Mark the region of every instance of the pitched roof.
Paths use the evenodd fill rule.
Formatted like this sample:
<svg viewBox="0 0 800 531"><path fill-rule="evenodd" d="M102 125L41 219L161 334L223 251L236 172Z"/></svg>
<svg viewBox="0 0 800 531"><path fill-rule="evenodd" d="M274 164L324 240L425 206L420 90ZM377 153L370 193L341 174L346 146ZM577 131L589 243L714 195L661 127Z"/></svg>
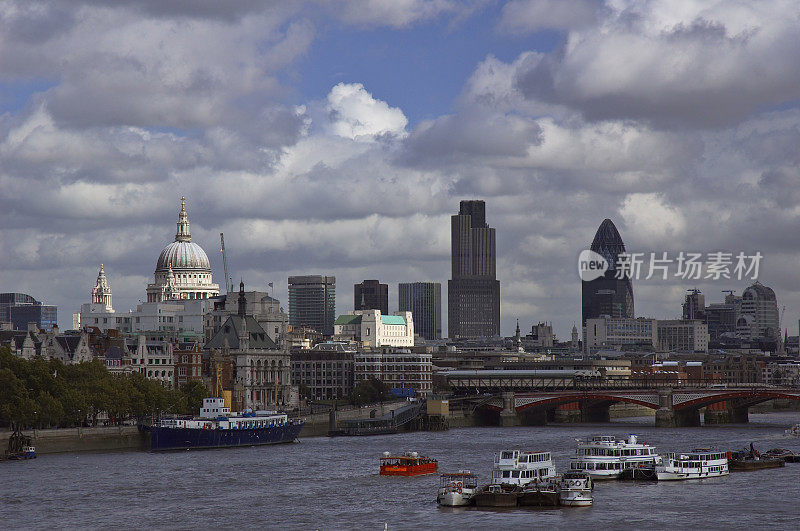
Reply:
<svg viewBox="0 0 800 531"><path fill-rule="evenodd" d="M356 315L349 314L345 315L338 316L333 325L342 325L357 324L361 323L362 315Z"/></svg>
<svg viewBox="0 0 800 531"><path fill-rule="evenodd" d="M249 347L252 349L275 349L278 347L267 334L261 325L251 316L247 316L243 318L238 315L230 315L210 341L205 346L205 348L223 348L226 339L228 345L232 350L236 350L240 348L240 337L245 327L249 338Z"/></svg>
<svg viewBox="0 0 800 531"><path fill-rule="evenodd" d="M115 346L111 346L105 351L104 356L107 359L117 359L121 360L123 357L123 351L119 347Z"/></svg>
<svg viewBox="0 0 800 531"><path fill-rule="evenodd" d="M66 352L71 354L74 353L80 341L80 336L68 335L70 336L56 336L55 339L64 350Z"/></svg>

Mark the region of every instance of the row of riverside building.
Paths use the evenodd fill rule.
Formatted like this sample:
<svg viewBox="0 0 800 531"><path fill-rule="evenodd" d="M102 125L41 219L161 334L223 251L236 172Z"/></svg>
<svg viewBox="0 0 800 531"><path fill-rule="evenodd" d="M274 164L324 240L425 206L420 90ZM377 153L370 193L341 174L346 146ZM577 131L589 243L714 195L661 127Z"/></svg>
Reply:
<svg viewBox="0 0 800 531"><path fill-rule="evenodd" d="M797 338L781 338L775 292L757 282L740 295L729 294L723 303L707 305L697 289L685 298L682 318L669 320L635 317L632 279L615 277L616 256L626 248L611 219L602 221L590 248L608 259L612 266L601 278L582 282L582 331L574 325L570 342L559 342L548 322L535 323L529 334L506 338L500 337L500 284L496 277L495 230L487 224L484 201L461 201L458 214L451 216L451 279L447 284L449 341L442 340L441 283L431 282L400 283L397 290L399 311L389 313L389 286L375 279L354 284L353 311L336 314L336 277L321 274L288 277L288 313L268 291L245 291L243 281L236 292L227 278L222 289L214 282L207 254L191 237L187 208L182 198L174 241L160 251L152 281L146 287L146 300L127 313L114 311L111 286L102 263L89 301L73 317L74 331L60 333L56 325L55 310L24 294L0 294L0 320L11 323L0 327L0 340L22 357L44 356L72 364L99 358L113 372L139 372L173 387L194 380L210 383L218 371L235 407L298 406L301 398L330 399L346 397L361 380L376 378L400 395L432 393L436 379L452 368L513 368L515 363L555 363L560 367L577 355L599 359L630 360L630 374L667 373L678 364L686 374L697 374L696 363L705 364L704 378L727 378L723 373L747 374L747 380L791 380L795 371L791 359L780 358L798 343ZM489 362L500 357L512 363L495 367ZM747 368L733 369L725 360L735 360ZM762 351L775 354L772 359L758 357ZM35 325L20 324L26 318Z"/></svg>
<svg viewBox="0 0 800 531"><path fill-rule="evenodd" d="M224 391L229 391L231 407L261 409L298 407L301 398L328 399L346 398L359 381L371 378L379 379L400 395L426 395L432 391L430 347L419 346L412 309L418 310L432 339L441 338L440 284L410 283L399 286L409 309L389 314L387 285L372 280L356 286L355 311L337 317L335 313L335 278L331 276L294 276L289 279L289 314L269 292L245 291L243 281L236 292L226 285L223 294L213 281L211 267L204 249L192 241L186 204L182 198L175 237L158 255L153 281L146 286L146 301L127 313L117 312L113 306L112 287L101 263L90 298L73 317L73 329L62 333L45 305L21 293L2 297L5 325L0 326L0 342L20 357L56 359L68 364L99 360L114 374L138 373L172 387L195 381L204 382L210 390L219 373Z"/></svg>

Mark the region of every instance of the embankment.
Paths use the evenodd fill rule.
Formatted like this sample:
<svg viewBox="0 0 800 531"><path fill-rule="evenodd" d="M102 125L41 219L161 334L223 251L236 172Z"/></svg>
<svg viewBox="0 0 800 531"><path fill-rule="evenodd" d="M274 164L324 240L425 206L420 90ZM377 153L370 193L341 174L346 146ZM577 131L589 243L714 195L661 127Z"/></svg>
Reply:
<svg viewBox="0 0 800 531"><path fill-rule="evenodd" d="M120 426L118 427L75 428L56 429L30 430L22 431L25 435L30 436L38 454L44 454L66 452L127 450L135 450L144 449L145 439L136 426ZM4 451L7 446L11 431L3 430L0 434L0 448Z"/></svg>
<svg viewBox="0 0 800 531"><path fill-rule="evenodd" d="M407 404L406 400L399 400L382 404L369 406L344 408L336 410L336 417L338 421L349 420L367 419L373 417L379 417L387 413ZM324 436L328 434L330 429L330 412L326 412L302 417L305 423L299 437L305 437Z"/></svg>

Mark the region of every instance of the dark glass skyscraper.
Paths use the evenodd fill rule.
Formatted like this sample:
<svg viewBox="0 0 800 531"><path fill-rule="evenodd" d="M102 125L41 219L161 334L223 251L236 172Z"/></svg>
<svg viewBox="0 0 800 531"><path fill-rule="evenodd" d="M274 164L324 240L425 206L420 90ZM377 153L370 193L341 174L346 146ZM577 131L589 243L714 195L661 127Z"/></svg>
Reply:
<svg viewBox="0 0 800 531"><path fill-rule="evenodd" d="M442 335L441 306L441 284L430 282L416 282L412 283L399 283L398 288L399 310L412 312L415 332L422 337L428 340L434 340L441 339Z"/></svg>
<svg viewBox="0 0 800 531"><path fill-rule="evenodd" d="M603 276L591 281L582 281L582 324L586 325L586 320L606 315L613 317L634 317L634 302L632 284L629 274L620 279L616 278L619 253L625 253L625 246L617 229L610 219L605 219L598 229L592 242L590 249L604 257L609 264L609 268Z"/></svg>
<svg viewBox="0 0 800 531"><path fill-rule="evenodd" d="M310 275L308 276L293 276L288 278L289 324L296 327L303 326L311 328L324 335L332 335L335 316L335 276Z"/></svg>
<svg viewBox="0 0 800 531"><path fill-rule="evenodd" d="M496 252L495 229L487 226L485 212L485 202L478 200L460 201L460 213L451 217L451 253L452 279L448 281L448 333L450 338L487 337L500 335L500 284L496 277Z"/></svg>
<svg viewBox="0 0 800 531"><path fill-rule="evenodd" d="M354 285L354 310L377 310L381 311L382 315L389 315L388 304L388 284L382 284L377 280L364 280L362 283Z"/></svg>

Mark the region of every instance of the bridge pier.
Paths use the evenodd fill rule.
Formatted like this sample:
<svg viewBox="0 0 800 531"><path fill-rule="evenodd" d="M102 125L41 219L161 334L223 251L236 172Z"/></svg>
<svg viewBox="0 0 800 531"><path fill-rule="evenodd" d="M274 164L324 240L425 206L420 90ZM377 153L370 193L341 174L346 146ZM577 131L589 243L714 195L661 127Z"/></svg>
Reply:
<svg viewBox="0 0 800 531"><path fill-rule="evenodd" d="M600 422L605 423L610 422L610 412L609 405L596 405L594 406L585 406L581 411L582 415L581 415L584 422Z"/></svg>
<svg viewBox="0 0 800 531"><path fill-rule="evenodd" d="M706 425L723 424L731 423L731 419L730 412L727 406L727 402L718 402L707 405L704 415L704 422Z"/></svg>
<svg viewBox="0 0 800 531"><path fill-rule="evenodd" d="M675 412L673 408L672 397L672 389L664 389L659 391L659 408L656 412L655 419L655 427L677 427Z"/></svg>
<svg viewBox="0 0 800 531"><path fill-rule="evenodd" d="M724 401L711 404L707 407L704 416L705 424L711 425L714 424L744 424L749 422L748 407L736 407L729 401Z"/></svg>
<svg viewBox="0 0 800 531"><path fill-rule="evenodd" d="M500 414L500 424L502 427L517 426L521 425L520 419L516 411L515 397L514 392L503 392L501 395L503 402L503 409Z"/></svg>
<svg viewBox="0 0 800 531"><path fill-rule="evenodd" d="M565 423L582 422L583 412L580 406L580 403L576 401L568 403L560 404L556 407L554 414L554 421L558 423Z"/></svg>

